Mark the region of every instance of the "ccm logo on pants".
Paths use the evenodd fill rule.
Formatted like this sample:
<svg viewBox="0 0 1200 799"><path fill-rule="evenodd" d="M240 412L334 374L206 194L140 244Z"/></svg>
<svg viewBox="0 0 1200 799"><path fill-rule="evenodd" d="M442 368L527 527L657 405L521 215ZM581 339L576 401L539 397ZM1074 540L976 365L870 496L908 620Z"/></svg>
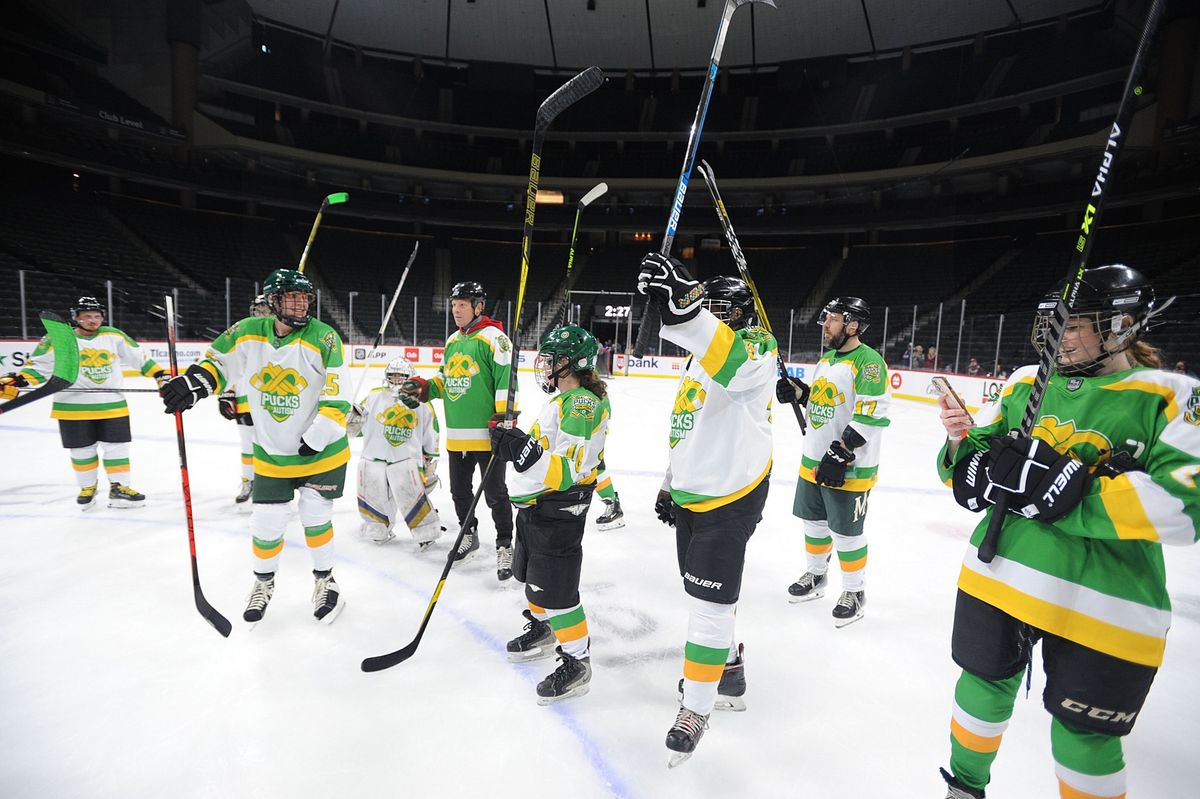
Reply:
<svg viewBox="0 0 1200 799"><path fill-rule="evenodd" d="M1138 711L1128 713L1121 711L1098 708L1068 698L1061 701L1061 707L1072 712L1100 720L1132 724Z"/></svg>

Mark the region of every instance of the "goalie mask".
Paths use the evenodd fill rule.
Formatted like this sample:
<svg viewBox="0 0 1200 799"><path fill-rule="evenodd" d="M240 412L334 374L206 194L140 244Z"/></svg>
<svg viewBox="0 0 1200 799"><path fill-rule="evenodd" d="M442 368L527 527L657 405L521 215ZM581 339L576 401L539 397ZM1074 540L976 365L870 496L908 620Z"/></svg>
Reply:
<svg viewBox="0 0 1200 799"><path fill-rule="evenodd" d="M535 362L535 374L539 386L546 394L552 394L557 391L559 378L568 373L577 374L594 371L599 348L598 342L590 332L576 325L566 324L553 328L544 338Z"/></svg>
<svg viewBox="0 0 1200 799"><path fill-rule="evenodd" d="M399 396L401 387L404 383L415 375L415 367L407 358L400 356L389 362L385 369L384 378L384 384L394 395Z"/></svg>

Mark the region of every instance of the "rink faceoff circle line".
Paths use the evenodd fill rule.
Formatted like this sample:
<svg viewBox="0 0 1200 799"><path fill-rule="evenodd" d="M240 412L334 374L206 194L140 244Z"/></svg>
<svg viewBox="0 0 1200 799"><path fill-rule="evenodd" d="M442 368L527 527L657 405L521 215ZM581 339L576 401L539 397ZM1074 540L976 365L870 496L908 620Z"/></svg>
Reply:
<svg viewBox="0 0 1200 799"><path fill-rule="evenodd" d="M546 708L574 737L600 781L614 797L632 797L613 765L605 756L600 745L585 729L579 718L570 709L567 703L556 703ZM535 672L533 664L512 664L508 662L505 643L450 605L444 608L476 643L496 655L504 655L502 661L505 665L516 666L529 685L534 686L540 681ZM422 588L353 557L346 557L340 552L334 557L351 564L365 572L401 588L419 599L428 597L428 588ZM0 517L7 520L46 520L56 518L66 521L78 518L78 514L13 514L3 513ZM171 523L162 520L122 516L122 523L138 526L165 526ZM245 538L246 530L235 530L226 526L205 524L205 530L216 532L231 538Z"/></svg>

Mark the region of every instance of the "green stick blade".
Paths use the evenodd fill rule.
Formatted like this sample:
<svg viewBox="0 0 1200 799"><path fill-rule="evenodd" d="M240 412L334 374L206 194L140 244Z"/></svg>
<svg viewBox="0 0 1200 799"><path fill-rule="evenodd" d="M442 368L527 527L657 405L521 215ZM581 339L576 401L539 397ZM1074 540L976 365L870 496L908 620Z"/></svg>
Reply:
<svg viewBox="0 0 1200 799"><path fill-rule="evenodd" d="M327 196L326 200L328 204L332 205L345 203L349 197L348 192L337 192Z"/></svg>
<svg viewBox="0 0 1200 799"><path fill-rule="evenodd" d="M74 330L57 315L51 312L45 311L39 315L47 334L47 338L54 353L54 362L53 375L72 384L77 380L79 368L79 356L78 345Z"/></svg>

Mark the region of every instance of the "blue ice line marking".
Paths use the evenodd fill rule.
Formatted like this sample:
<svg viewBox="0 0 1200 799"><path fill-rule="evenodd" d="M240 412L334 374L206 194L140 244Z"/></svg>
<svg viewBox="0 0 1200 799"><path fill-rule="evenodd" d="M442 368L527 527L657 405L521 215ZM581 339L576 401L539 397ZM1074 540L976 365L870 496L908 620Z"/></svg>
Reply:
<svg viewBox="0 0 1200 799"><path fill-rule="evenodd" d="M585 756L601 781L615 798L633 796L617 774L615 769L605 756L600 746L587 732L580 721L570 709L562 704L553 704L548 709L574 735ZM508 664L505 643L467 617L449 606L446 611L481 645L497 654L505 653L504 662ZM348 558L343 554L339 554L340 559L353 563L356 567L394 584L419 597L427 597L428 591L355 558ZM122 518L121 523L148 526L152 525L160 527L169 524L160 520L141 518ZM206 524L204 529L220 532L226 535L244 538L246 531L215 525ZM26 519L44 521L51 517L46 514L4 514L3 519ZM530 685L538 683L531 664L523 664L520 670ZM77 519L77 515L59 515L60 520Z"/></svg>

